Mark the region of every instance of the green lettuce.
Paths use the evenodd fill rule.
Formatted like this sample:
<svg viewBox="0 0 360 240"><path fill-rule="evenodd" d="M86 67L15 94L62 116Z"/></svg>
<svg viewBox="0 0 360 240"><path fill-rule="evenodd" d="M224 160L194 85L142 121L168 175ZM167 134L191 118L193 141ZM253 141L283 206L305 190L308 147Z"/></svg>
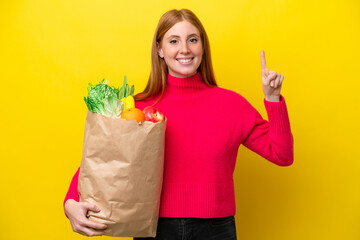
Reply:
<svg viewBox="0 0 360 240"><path fill-rule="evenodd" d="M95 86L90 83L88 85L88 98L84 97L84 100L89 111L106 116L117 118L119 118L123 110L123 103L121 99L130 95L133 96L134 92L134 86L133 84L130 89L128 83L125 75L123 84L120 89L108 85L105 79L102 80Z"/></svg>

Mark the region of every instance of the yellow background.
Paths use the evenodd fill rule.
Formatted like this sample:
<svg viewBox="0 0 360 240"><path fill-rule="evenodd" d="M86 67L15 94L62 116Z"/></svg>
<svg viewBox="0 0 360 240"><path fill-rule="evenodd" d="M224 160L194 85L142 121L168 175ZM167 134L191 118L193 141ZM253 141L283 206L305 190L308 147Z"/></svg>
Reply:
<svg viewBox="0 0 360 240"><path fill-rule="evenodd" d="M0 239L8 240L31 239L87 239L73 231L63 212L62 203L71 180L81 161L84 125L87 110L83 99L88 82L96 83L104 77L117 86L127 74L128 81L136 86L135 94L144 88L150 71L150 48L154 31L161 14L173 8L188 8L195 12L202 22L210 39L215 74L219 86L233 90L243 95L267 118L263 102L260 74L260 51L264 48L269 69L285 75L282 92L286 99L295 143L295 163L290 167L279 167L260 157L244 147L240 147L235 173L237 210L236 223L238 239L257 240L343 239L348 240L360 239L359 119L360 61L360 2L356 0L332 1L295 0L171 1L70 0L66 1L14 0L0 2L0 39L1 109L1 162Z"/></svg>

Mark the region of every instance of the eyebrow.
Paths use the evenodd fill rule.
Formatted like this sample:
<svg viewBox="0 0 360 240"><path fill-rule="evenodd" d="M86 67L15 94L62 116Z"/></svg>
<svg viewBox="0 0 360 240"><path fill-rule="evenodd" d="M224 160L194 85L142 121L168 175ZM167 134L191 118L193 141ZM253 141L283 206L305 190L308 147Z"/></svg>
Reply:
<svg viewBox="0 0 360 240"><path fill-rule="evenodd" d="M175 38L180 38L180 36L176 35L172 35L170 36L166 39ZM194 36L199 37L197 34L193 33L194 34L191 34L187 37L189 38Z"/></svg>

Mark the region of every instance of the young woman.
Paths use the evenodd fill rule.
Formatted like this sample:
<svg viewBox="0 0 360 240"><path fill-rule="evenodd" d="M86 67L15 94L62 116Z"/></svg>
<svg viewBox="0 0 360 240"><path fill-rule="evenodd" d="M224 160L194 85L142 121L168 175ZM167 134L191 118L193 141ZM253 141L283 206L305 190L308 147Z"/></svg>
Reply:
<svg viewBox="0 0 360 240"><path fill-rule="evenodd" d="M284 97L280 94L283 78L281 74L267 69L264 52L261 50L261 70L262 86L265 97L264 102L269 121L264 120L255 108L239 94L233 91L218 87L214 77L211 59L209 42L205 31L199 19L189 9L167 11L160 19L153 39L151 60L152 64L149 80L144 91L135 96L136 107L142 110L145 106L156 105L168 118L165 140L165 159L164 176L159 218L156 238L133 238L137 239L236 239L235 216L235 198L233 176L238 149L241 144L279 166L290 166L293 162L293 138ZM102 236L105 225L91 222L86 217L87 210L100 211L95 205L79 201L77 189L78 170L72 181L64 202L64 208L74 231L87 236ZM234 70L234 78L238 74Z"/></svg>

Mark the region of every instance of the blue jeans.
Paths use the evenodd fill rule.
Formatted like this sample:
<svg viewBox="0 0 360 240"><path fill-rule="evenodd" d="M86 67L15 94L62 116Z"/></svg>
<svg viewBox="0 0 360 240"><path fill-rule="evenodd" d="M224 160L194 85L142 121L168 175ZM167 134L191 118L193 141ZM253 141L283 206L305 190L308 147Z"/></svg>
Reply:
<svg viewBox="0 0 360 240"><path fill-rule="evenodd" d="M157 233L155 238L142 238L136 237L132 239L136 240L149 240L153 239L160 240L237 240L236 232L235 219L233 215L228 217L216 218L172 218L160 217L158 221Z"/></svg>

